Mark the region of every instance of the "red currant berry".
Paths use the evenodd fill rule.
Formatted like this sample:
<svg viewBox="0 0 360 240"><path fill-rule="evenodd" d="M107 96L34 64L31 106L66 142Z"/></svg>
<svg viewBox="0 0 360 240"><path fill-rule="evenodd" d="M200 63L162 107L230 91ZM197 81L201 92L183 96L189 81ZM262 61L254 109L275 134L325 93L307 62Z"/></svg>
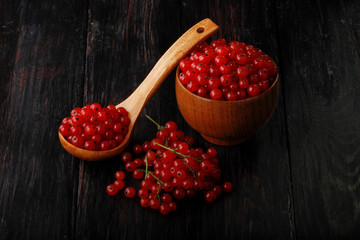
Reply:
<svg viewBox="0 0 360 240"><path fill-rule="evenodd" d="M124 181L120 180L116 180L115 179L114 184L117 188L119 190L123 189L125 186L125 185Z"/></svg>
<svg viewBox="0 0 360 240"><path fill-rule="evenodd" d="M127 187L124 191L124 195L128 198L133 198L136 194L136 190L132 187Z"/></svg>
<svg viewBox="0 0 360 240"><path fill-rule="evenodd" d="M224 192L231 192L233 189L232 183L228 182L224 182L222 188Z"/></svg>
<svg viewBox="0 0 360 240"><path fill-rule="evenodd" d="M236 74L238 78L242 79L247 78L247 77L249 73L248 69L246 68L248 67L243 66L239 66L236 70Z"/></svg>
<svg viewBox="0 0 360 240"><path fill-rule="evenodd" d="M220 89L214 88L216 89L212 89L210 92L210 96L212 100L213 99L216 100L221 99L222 93Z"/></svg>
<svg viewBox="0 0 360 240"><path fill-rule="evenodd" d="M108 195L113 196L117 194L118 192L118 188L115 186L117 185L111 184L106 187L106 191Z"/></svg>
<svg viewBox="0 0 360 240"><path fill-rule="evenodd" d="M150 204L150 200L147 198L141 198L140 201L140 205L145 208L149 206Z"/></svg>
<svg viewBox="0 0 360 240"><path fill-rule="evenodd" d="M161 202L169 204L171 201L172 203L172 196L168 193L163 193L160 198L161 200Z"/></svg>
<svg viewBox="0 0 360 240"><path fill-rule="evenodd" d="M144 173L143 171L139 169L135 169L132 173L133 178L136 179L142 179L144 177Z"/></svg>
<svg viewBox="0 0 360 240"><path fill-rule="evenodd" d="M129 152L123 152L121 155L121 160L124 162L128 162L132 160L132 154Z"/></svg>
<svg viewBox="0 0 360 240"><path fill-rule="evenodd" d="M227 59L226 56L219 55L215 57L214 62L218 67L219 67L227 63Z"/></svg>
<svg viewBox="0 0 360 240"><path fill-rule="evenodd" d="M169 204L171 211L176 211L177 207L176 202L170 202Z"/></svg>
<svg viewBox="0 0 360 240"><path fill-rule="evenodd" d="M155 198L156 199L151 199L150 202L150 208L155 209L159 209L160 205L160 201L159 200Z"/></svg>
<svg viewBox="0 0 360 240"><path fill-rule="evenodd" d="M74 135L76 136L72 136L71 140L71 144L77 147L79 147L83 146L84 142L84 138L80 135Z"/></svg>
<svg viewBox="0 0 360 240"><path fill-rule="evenodd" d="M179 200L183 199L186 195L186 194L185 190L179 187L178 187L174 189L173 194L174 198L178 199Z"/></svg>
<svg viewBox="0 0 360 240"><path fill-rule="evenodd" d="M165 128L169 131L177 130L177 124L173 121L169 121L165 123Z"/></svg>
<svg viewBox="0 0 360 240"><path fill-rule="evenodd" d="M135 144L132 149L135 154L141 154L142 152L142 146L139 144Z"/></svg>
<svg viewBox="0 0 360 240"><path fill-rule="evenodd" d="M159 208L159 212L163 215L165 215L169 214L170 210L171 212L171 206L170 208L169 204L161 204Z"/></svg>
<svg viewBox="0 0 360 240"><path fill-rule="evenodd" d="M252 83L248 86L247 91L248 95L252 97L257 96L259 95L261 90L259 86L253 83Z"/></svg>
<svg viewBox="0 0 360 240"><path fill-rule="evenodd" d="M138 196L141 198L147 198L149 194L147 189L143 188L142 188L138 190Z"/></svg>
<svg viewBox="0 0 360 240"><path fill-rule="evenodd" d="M217 196L215 192L211 190L209 192L208 190L205 194L205 200L210 203L210 202L214 202L216 200Z"/></svg>

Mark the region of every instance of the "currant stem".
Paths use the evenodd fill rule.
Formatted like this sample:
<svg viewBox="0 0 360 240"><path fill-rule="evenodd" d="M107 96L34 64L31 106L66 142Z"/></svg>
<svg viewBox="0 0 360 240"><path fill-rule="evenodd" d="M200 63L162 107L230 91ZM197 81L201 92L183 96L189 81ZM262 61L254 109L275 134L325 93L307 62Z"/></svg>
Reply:
<svg viewBox="0 0 360 240"><path fill-rule="evenodd" d="M166 149L173 152L174 153L183 157L182 160L188 167L192 173L192 174L196 179L196 175L195 172L191 167L184 159L184 158L189 157L193 158L191 157L191 156L180 153L175 150L177 149L172 149L163 145L159 143L154 141L154 143L164 148L165 149ZM197 161L200 161L194 158L193 159Z"/></svg>
<svg viewBox="0 0 360 240"><path fill-rule="evenodd" d="M186 155L181 153L177 151L176 150L178 149L173 149L165 146L155 141L154 142L154 143L160 146L165 149L172 151L174 153L175 153L180 156L184 158L189 157L193 158L195 161L201 162L202 161L196 158L191 157L190 155Z"/></svg>
<svg viewBox="0 0 360 240"><path fill-rule="evenodd" d="M143 169L139 169L137 170L142 171L146 173L144 174L149 174L153 176L156 181L157 181L162 185L164 183L161 179L157 177L150 171L146 171L146 168L145 170ZM146 179L146 175L145 175L145 179Z"/></svg>
<svg viewBox="0 0 360 240"><path fill-rule="evenodd" d="M157 126L158 130L161 130L165 128L166 127L162 126L159 124L149 116L148 115L144 115Z"/></svg>
<svg viewBox="0 0 360 240"><path fill-rule="evenodd" d="M146 162L145 171L145 180L147 177L148 169L148 165L147 156L145 156L145 164Z"/></svg>

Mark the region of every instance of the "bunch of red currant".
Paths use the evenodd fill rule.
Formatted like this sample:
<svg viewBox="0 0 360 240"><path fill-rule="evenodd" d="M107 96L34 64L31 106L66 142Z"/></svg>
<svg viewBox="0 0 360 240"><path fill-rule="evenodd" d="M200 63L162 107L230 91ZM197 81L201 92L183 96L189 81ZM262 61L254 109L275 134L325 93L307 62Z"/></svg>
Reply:
<svg viewBox="0 0 360 240"><path fill-rule="evenodd" d="M83 108L78 107L72 110L69 117L65 117L62 121L62 123L59 128L59 132L72 144L77 147L83 148L87 150L108 150L116 147L123 141L128 131L128 127L130 123L127 110L121 107L117 108L113 105L109 105L103 109L99 103L93 103L93 104L82 107Z"/></svg>
<svg viewBox="0 0 360 240"><path fill-rule="evenodd" d="M234 101L256 96L267 90L272 84L279 70L271 58L259 49L238 41L232 41L228 43L225 39L221 38L212 41L210 44L204 42L196 47L188 56L181 60L179 64L180 72L178 77L180 82L190 91L202 97L210 98L216 100L223 100Z"/></svg>
<svg viewBox="0 0 360 240"><path fill-rule="evenodd" d="M126 197L132 198L137 194L140 198L140 203L142 207L149 207L153 209L158 209L160 213L165 215L177 208L175 200L179 200L187 197L192 198L199 190L205 193L204 197L207 202L213 202L223 192L230 192L233 185L229 182L219 183L221 179L221 171L218 164L217 152L215 148L211 147L205 151L201 148L195 148L192 146L194 141L192 137L185 135L183 131L178 129L176 123L172 121L166 122L165 126L161 126L149 118L159 127L155 138L150 141L146 141L142 144L136 144L132 148L133 153L127 152L122 153L121 158L125 163L125 169L132 174L133 178L141 180L140 189L136 190L132 187L125 188L124 193ZM126 174L122 171L115 172L115 182L107 186L106 190L108 194L112 196L125 187L124 179Z"/></svg>

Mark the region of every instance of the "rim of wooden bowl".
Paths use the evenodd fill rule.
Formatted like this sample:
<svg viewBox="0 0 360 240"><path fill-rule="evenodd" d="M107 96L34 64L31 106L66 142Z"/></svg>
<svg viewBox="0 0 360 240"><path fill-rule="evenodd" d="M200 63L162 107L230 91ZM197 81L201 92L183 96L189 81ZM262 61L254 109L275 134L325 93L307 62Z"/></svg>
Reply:
<svg viewBox="0 0 360 240"><path fill-rule="evenodd" d="M194 93L189 91L184 85L180 83L179 78L178 79L180 69L178 64L176 71L176 82L177 80L182 89L192 94L193 96L194 97L200 99L200 100L209 102L227 104L231 104L244 102L248 102L255 101L259 98L269 93L272 88L276 87L279 81L279 74L278 72L274 81L270 87L266 91L262 93L257 96L252 97L238 100L233 101L229 101L225 100L223 101L211 99L203 97L200 96ZM276 65L274 61L273 61L275 65Z"/></svg>

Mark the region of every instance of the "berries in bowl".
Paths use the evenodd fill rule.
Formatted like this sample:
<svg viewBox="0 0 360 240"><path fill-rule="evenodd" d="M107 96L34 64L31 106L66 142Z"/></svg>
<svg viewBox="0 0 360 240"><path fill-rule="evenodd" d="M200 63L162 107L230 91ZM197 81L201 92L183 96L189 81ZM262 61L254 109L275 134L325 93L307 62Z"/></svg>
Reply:
<svg viewBox="0 0 360 240"><path fill-rule="evenodd" d="M276 106L279 89L279 78L277 66L271 58L259 49L238 41L228 42L224 39L216 39L209 44L205 42L197 46L188 56L181 60L176 72L176 96L179 109L186 122L207 140L212 143L220 145L235 145L243 142L249 138L269 120Z"/></svg>

